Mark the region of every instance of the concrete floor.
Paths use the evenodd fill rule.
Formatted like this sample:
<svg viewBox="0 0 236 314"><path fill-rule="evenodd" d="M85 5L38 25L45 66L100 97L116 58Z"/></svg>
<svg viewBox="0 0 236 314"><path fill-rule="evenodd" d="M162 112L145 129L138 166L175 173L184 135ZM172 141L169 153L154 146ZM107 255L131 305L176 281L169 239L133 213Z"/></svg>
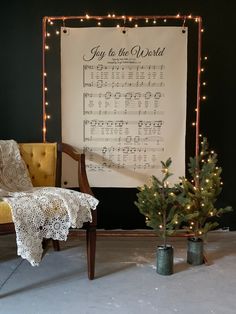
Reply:
<svg viewBox="0 0 236 314"><path fill-rule="evenodd" d="M186 264L186 238L173 238L168 242L174 245L175 264L174 274L170 276L162 276L157 274L155 270L155 248L159 241L154 237L97 237L96 280L88 281L86 270L85 237L78 239L73 236L66 243L62 243L62 251L56 252L49 248L39 267L33 267L26 261L16 256L15 240L14 235L0 237L0 314L13 314L17 313L28 314L58 314L71 313L84 314L88 313L103 314L111 313L128 314L158 313L165 314L174 313L187 314L204 313L227 314L236 313L236 232L213 232L208 235L207 242L205 246L210 265L192 266Z"/></svg>

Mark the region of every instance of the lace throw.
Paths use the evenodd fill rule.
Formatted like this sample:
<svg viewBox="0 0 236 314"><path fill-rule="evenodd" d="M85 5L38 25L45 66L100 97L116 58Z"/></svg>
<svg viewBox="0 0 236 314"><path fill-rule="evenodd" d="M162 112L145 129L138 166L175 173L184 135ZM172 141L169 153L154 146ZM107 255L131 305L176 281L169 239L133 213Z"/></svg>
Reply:
<svg viewBox="0 0 236 314"><path fill-rule="evenodd" d="M18 255L28 260L33 266L38 265L41 260L43 251L42 246L42 242L43 238L51 238L55 240L66 240L70 227L75 228L81 228L84 222L92 221L91 209L95 209L98 203L97 199L90 195L67 189L51 187L33 188L31 182L29 183L27 178L28 174L26 166L24 168L24 162L20 157L18 147L16 142L12 141L0 141L0 191L4 197L3 198L11 207L13 220L16 232L17 250ZM2 171L6 164L11 168L9 171ZM21 179L17 177L23 174L23 186L20 185ZM17 160L16 167L15 164L12 153ZM8 155L12 163L9 162ZM28 190L25 190L27 186Z"/></svg>
<svg viewBox="0 0 236 314"><path fill-rule="evenodd" d="M28 170L24 161L21 157L19 149L17 143L13 140L0 140L0 191L3 196L5 191L8 196L8 192L13 191L13 192L20 191L28 190L33 188L29 175Z"/></svg>

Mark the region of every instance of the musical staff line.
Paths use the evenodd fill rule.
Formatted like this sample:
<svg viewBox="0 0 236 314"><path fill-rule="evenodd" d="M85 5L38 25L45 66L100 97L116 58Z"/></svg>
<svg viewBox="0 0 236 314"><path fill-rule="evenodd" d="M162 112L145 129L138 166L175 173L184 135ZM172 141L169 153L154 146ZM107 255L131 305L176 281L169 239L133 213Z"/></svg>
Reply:
<svg viewBox="0 0 236 314"><path fill-rule="evenodd" d="M100 88L109 87L114 88L133 87L164 87L166 83L162 82L150 82L152 81L145 82L141 81L131 82L111 82L109 81L105 82L102 80L95 80L97 81L92 82L94 81L88 83L84 82L84 87L93 87Z"/></svg>
<svg viewBox="0 0 236 314"><path fill-rule="evenodd" d="M152 110L138 110L134 111L130 110L119 110L113 109L115 110L84 110L83 114L86 115L141 115L139 116L146 115L154 115L152 116L159 115L163 115L164 113L164 111Z"/></svg>
<svg viewBox="0 0 236 314"><path fill-rule="evenodd" d="M101 142L99 143L106 142L111 142L130 143L140 143L157 142L155 143L163 142L163 137L157 136L152 136L144 137L136 136L118 137L98 137L88 136L90 137L85 136L84 139L85 142Z"/></svg>
<svg viewBox="0 0 236 314"><path fill-rule="evenodd" d="M119 169L136 170L157 169L157 170L160 169L160 166L156 164L145 163L131 164L119 163L109 162L105 162L101 165L99 165L88 163L86 167L91 171L104 171L110 168L115 169Z"/></svg>
<svg viewBox="0 0 236 314"><path fill-rule="evenodd" d="M90 153L94 152L99 153L99 152L103 154L110 153L123 153L128 154L143 153L150 152L155 153L164 151L164 148L162 147L129 147L131 146L119 147L106 146L100 147L86 147L86 145L83 149L86 154L86 152Z"/></svg>
<svg viewBox="0 0 236 314"><path fill-rule="evenodd" d="M164 96L164 94L160 92L149 92L151 91L143 92L128 92L124 93L120 92L111 92L109 91L105 93L85 93L83 94L85 98L99 98L112 99L110 98L118 99L122 98L129 99L138 100L141 98L149 99L153 98L155 99L159 99Z"/></svg>
<svg viewBox="0 0 236 314"><path fill-rule="evenodd" d="M129 70L134 71L132 70L136 69L136 71L148 70L150 71L157 70L161 70L165 69L165 65L161 64L161 65L123 65L107 65L99 64L94 66L92 65L83 65L83 69L86 71L87 70L95 70L99 71L110 70L115 71L113 70L120 71L125 71Z"/></svg>
<svg viewBox="0 0 236 314"><path fill-rule="evenodd" d="M136 125L140 128L141 127L156 128L154 127L160 128L163 124L164 123L162 120L158 120L154 121L148 120L130 121L118 120L112 121L114 120L103 121L105 120L98 120L94 119L92 120L84 120L84 124L93 127L122 127L130 125Z"/></svg>

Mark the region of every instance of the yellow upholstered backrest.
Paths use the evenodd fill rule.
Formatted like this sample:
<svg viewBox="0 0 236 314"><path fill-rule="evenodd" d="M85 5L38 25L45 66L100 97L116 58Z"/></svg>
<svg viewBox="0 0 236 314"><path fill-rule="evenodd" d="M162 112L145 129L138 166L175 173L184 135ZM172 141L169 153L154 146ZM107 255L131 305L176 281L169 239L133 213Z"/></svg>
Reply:
<svg viewBox="0 0 236 314"><path fill-rule="evenodd" d="M56 180L56 174L57 152L57 143L20 143L19 146L21 155L25 162L29 171L31 179L33 186L37 187L42 186L55 186Z"/></svg>

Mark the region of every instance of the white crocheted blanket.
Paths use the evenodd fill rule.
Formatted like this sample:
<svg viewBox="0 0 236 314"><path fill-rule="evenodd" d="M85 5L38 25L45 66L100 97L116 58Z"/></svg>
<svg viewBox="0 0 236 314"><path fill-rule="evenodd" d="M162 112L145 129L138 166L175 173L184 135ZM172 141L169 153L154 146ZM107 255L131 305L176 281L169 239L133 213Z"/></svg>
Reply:
<svg viewBox="0 0 236 314"><path fill-rule="evenodd" d="M39 264L43 253L42 242L43 238L51 238L55 240L66 240L70 228L81 228L84 222L92 221L91 209L95 209L98 203L97 199L90 195L71 190L61 188L51 187L33 188L26 165L21 157L17 143L13 140L4 141L0 140L0 197L10 205L16 232L17 250L18 255L26 259L34 266Z"/></svg>

